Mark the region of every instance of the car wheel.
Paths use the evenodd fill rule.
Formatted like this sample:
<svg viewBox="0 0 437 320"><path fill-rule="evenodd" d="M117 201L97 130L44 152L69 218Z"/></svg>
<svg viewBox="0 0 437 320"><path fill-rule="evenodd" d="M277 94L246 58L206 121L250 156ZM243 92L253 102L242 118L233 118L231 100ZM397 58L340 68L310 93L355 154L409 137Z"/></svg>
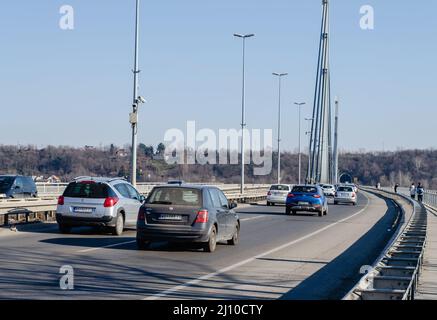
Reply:
<svg viewBox="0 0 437 320"><path fill-rule="evenodd" d="M275 202L274 204L272 201L271 206L275 206Z"/></svg>
<svg viewBox="0 0 437 320"><path fill-rule="evenodd" d="M270 202L267 202L267 206L270 206Z"/></svg>
<svg viewBox="0 0 437 320"><path fill-rule="evenodd" d="M148 241L143 240L138 238L136 238L137 248L140 250L145 250L149 248L150 244L150 242Z"/></svg>
<svg viewBox="0 0 437 320"><path fill-rule="evenodd" d="M217 243L217 233L215 225L214 227L213 225L212 229L208 242L205 243L203 248L205 252L209 252L211 253L215 251Z"/></svg>
<svg viewBox="0 0 437 320"><path fill-rule="evenodd" d="M323 214L324 212L324 210L322 210L318 212L318 216L321 217L325 214Z"/></svg>
<svg viewBox="0 0 437 320"><path fill-rule="evenodd" d="M290 215L291 213L291 208L290 207L286 207L286 212L285 213L286 215Z"/></svg>
<svg viewBox="0 0 437 320"><path fill-rule="evenodd" d="M293 216L297 214L297 212L296 211L292 211L292 214Z"/></svg>
<svg viewBox="0 0 437 320"><path fill-rule="evenodd" d="M334 201L334 205L338 205L338 202L336 201Z"/></svg>
<svg viewBox="0 0 437 320"><path fill-rule="evenodd" d="M236 226L233 236L231 239L227 241L228 245L232 245L234 246L238 244L239 243L240 233L240 227L238 226Z"/></svg>
<svg viewBox="0 0 437 320"><path fill-rule="evenodd" d="M122 235L124 228L124 220L123 216L119 213L118 212L116 220L116 224L114 228L113 226L112 233L113 235L118 236Z"/></svg>
<svg viewBox="0 0 437 320"><path fill-rule="evenodd" d="M65 234L69 234L71 231L72 227L67 225L61 224L58 225L60 233Z"/></svg>

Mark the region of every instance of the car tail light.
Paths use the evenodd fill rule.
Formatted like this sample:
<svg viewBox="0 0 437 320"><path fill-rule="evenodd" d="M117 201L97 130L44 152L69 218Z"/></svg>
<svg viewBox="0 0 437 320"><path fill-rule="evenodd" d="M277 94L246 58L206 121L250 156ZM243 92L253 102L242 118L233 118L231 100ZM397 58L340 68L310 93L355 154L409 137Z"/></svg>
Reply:
<svg viewBox="0 0 437 320"><path fill-rule="evenodd" d="M317 194L312 197L316 198L321 198L321 196Z"/></svg>
<svg viewBox="0 0 437 320"><path fill-rule="evenodd" d="M117 203L120 200L116 197L107 197L104 202L104 207L107 208L114 207Z"/></svg>
<svg viewBox="0 0 437 320"><path fill-rule="evenodd" d="M207 223L208 221L208 211L206 210L202 210L197 213L197 217L195 222L198 223Z"/></svg>
<svg viewBox="0 0 437 320"><path fill-rule="evenodd" d="M80 181L80 184L95 184L95 181L89 180L90 181L86 180L88 181Z"/></svg>
<svg viewBox="0 0 437 320"><path fill-rule="evenodd" d="M60 196L58 199L58 203L56 204L60 205L64 205L64 196Z"/></svg>
<svg viewBox="0 0 437 320"><path fill-rule="evenodd" d="M355 198L356 196L356 194L354 193L352 193L352 198Z"/></svg>
<svg viewBox="0 0 437 320"><path fill-rule="evenodd" d="M291 193L289 193L287 197L290 198L296 197L295 196L295 195Z"/></svg>
<svg viewBox="0 0 437 320"><path fill-rule="evenodd" d="M145 211L144 207L141 207L139 210L138 216L137 220L140 221L144 221L146 220L145 215Z"/></svg>

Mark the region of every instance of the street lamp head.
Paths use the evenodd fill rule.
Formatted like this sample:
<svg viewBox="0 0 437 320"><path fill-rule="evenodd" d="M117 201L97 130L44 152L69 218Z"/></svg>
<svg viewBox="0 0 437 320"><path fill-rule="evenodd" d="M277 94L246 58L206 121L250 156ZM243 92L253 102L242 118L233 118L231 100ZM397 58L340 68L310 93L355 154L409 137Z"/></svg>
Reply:
<svg viewBox="0 0 437 320"><path fill-rule="evenodd" d="M299 103L295 102L294 104L298 106L302 106L306 104L305 102Z"/></svg>
<svg viewBox="0 0 437 320"><path fill-rule="evenodd" d="M234 34L235 37L246 39L244 38L250 38L255 36L255 34L249 34L245 35L241 34Z"/></svg>
<svg viewBox="0 0 437 320"><path fill-rule="evenodd" d="M289 74L287 73L271 73L275 76L282 77L284 76L287 76Z"/></svg>

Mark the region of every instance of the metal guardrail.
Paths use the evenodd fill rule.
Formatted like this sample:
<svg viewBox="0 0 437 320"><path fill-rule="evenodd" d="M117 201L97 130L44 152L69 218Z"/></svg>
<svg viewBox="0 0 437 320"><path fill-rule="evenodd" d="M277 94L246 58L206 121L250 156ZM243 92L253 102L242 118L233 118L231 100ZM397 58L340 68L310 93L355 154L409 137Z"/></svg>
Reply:
<svg viewBox="0 0 437 320"><path fill-rule="evenodd" d="M63 193L53 193L39 198L17 199L0 199L0 225L8 225L10 216L16 216L17 220L22 220L29 221L29 216L39 217L43 220L53 216L57 205L57 197ZM270 185L248 185L245 190L245 194L241 194L238 185L215 185L223 191L230 201L234 201L244 203L251 201L260 201L266 199L267 193ZM141 184L139 188L140 193L146 196L156 184L155 185L147 184ZM53 187L55 188L59 188L58 184ZM50 189L53 190L61 190L59 189Z"/></svg>
<svg viewBox="0 0 437 320"><path fill-rule="evenodd" d="M436 209L437 209L437 191L433 190L426 190L424 196L423 203ZM411 197L409 188L401 187L399 188L398 189L398 193L402 194L408 197ZM389 188L383 187L385 188L381 188L381 190L390 191L394 191L394 188Z"/></svg>
<svg viewBox="0 0 437 320"><path fill-rule="evenodd" d="M411 217L408 222L400 223L397 232L392 238L380 257L376 260L371 271L366 274L344 299L347 300L414 300L414 296L417 289L419 277L423 262L424 250L427 238L427 217L425 208L416 211L414 201L408 196L403 195L380 189L377 191L382 191L388 194L399 206L402 211L403 219L405 219L405 210L394 197L400 196L412 205L413 211Z"/></svg>

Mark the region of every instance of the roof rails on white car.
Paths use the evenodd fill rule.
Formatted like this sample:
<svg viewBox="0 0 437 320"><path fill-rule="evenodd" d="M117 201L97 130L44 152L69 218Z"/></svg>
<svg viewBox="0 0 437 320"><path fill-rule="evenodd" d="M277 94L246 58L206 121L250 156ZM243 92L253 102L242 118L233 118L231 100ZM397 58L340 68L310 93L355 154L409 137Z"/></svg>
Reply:
<svg viewBox="0 0 437 320"><path fill-rule="evenodd" d="M128 180L124 177L109 178L103 177L98 177L84 176L81 176L74 178L73 181L74 182L82 180L88 179L92 181L97 180L105 180L108 182L110 182L118 180L122 180L126 181Z"/></svg>

